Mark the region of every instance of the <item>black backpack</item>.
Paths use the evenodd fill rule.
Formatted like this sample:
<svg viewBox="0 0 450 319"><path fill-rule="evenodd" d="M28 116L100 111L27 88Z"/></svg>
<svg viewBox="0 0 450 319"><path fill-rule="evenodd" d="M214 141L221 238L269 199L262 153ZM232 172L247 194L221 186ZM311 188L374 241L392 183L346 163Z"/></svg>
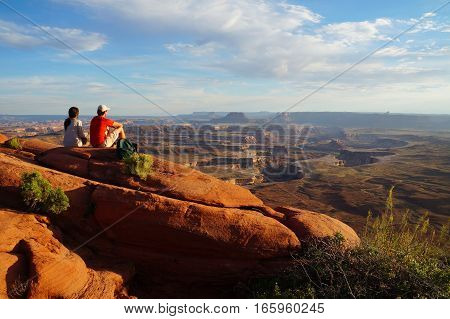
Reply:
<svg viewBox="0 0 450 319"><path fill-rule="evenodd" d="M117 143L117 155L120 160L122 160L125 158L130 156L138 151L137 149L137 145L133 143L132 143L127 139L119 139Z"/></svg>

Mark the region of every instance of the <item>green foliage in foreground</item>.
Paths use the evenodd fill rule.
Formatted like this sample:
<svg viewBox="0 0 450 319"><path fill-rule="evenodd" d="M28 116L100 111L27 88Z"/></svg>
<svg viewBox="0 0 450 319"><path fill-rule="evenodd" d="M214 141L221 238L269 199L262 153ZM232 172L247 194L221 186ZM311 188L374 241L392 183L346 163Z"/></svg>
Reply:
<svg viewBox="0 0 450 319"><path fill-rule="evenodd" d="M239 293L251 298L450 298L450 275L448 242L449 238L449 229L448 225L442 227L439 232L430 227L427 215L422 216L416 223L410 223L410 212L395 213L391 189L386 205L386 210L375 219L370 212L364 232L361 236L362 243L360 247L353 250L342 250L342 238L337 236L326 241L311 243L295 256L291 267L278 276L252 279L248 284L239 286Z"/></svg>
<svg viewBox="0 0 450 319"><path fill-rule="evenodd" d="M20 189L22 198L28 208L33 211L46 213L59 214L67 210L69 206L69 200L67 196L61 188L53 188L49 181L42 176L39 172L34 171L30 173L24 173L22 176Z"/></svg>
<svg viewBox="0 0 450 319"><path fill-rule="evenodd" d="M126 173L137 176L142 179L146 181L147 176L152 173L153 157L147 154L135 153L131 154L133 155L127 157L123 160L126 166Z"/></svg>
<svg viewBox="0 0 450 319"><path fill-rule="evenodd" d="M15 137L8 140L4 143L7 148L18 150L21 150L22 148L20 141L17 137Z"/></svg>

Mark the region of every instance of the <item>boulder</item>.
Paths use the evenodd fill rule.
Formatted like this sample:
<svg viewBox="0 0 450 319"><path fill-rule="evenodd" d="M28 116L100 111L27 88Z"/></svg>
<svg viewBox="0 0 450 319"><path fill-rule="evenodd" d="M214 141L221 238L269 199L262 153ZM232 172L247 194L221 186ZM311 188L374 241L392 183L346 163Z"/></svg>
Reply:
<svg viewBox="0 0 450 319"><path fill-rule="evenodd" d="M55 169L97 181L138 190L156 193L169 197L215 206L224 207L264 207L263 202L246 189L218 179L198 171L158 158L154 158L153 171L145 181L128 175L124 173L124 164L118 160L114 149L74 148L58 148L49 150L37 157L38 161L47 166Z"/></svg>
<svg viewBox="0 0 450 319"><path fill-rule="evenodd" d="M62 153L55 156L44 156L45 160L45 165L56 169L60 171L78 176L89 178L89 162L88 160Z"/></svg>
<svg viewBox="0 0 450 319"><path fill-rule="evenodd" d="M40 140L40 139L33 138L27 139L21 138L20 141L22 148L23 151L38 155L42 153L51 149L59 147L58 146L58 145Z"/></svg>
<svg viewBox="0 0 450 319"><path fill-rule="evenodd" d="M92 198L95 208L95 218L104 229L114 226L106 233L113 241L136 246L140 248L140 252L149 251L153 253L165 253L214 258L230 258L261 259L288 256L290 252L298 248L300 244L295 234L279 222L254 211L241 209L216 207L173 199L154 194L150 194L132 190L104 185L98 185L93 193Z"/></svg>
<svg viewBox="0 0 450 319"><path fill-rule="evenodd" d="M333 237L336 233L340 233L344 238L344 247L351 248L358 246L360 243L360 239L354 230L349 226L338 220L326 215L306 210L289 207L279 207L275 210L285 214L286 218L283 223L294 232L301 241L306 242L313 240L320 240L329 237Z"/></svg>
<svg viewBox="0 0 450 319"><path fill-rule="evenodd" d="M0 214L0 261L0 291L2 291L2 297L12 296L18 291L24 294L29 298L113 298L123 293L123 281L120 275L105 271L98 272L87 267L83 260L75 253L70 251L59 242L42 218L29 214L24 214L20 212L1 209ZM6 286L6 296L4 292Z"/></svg>

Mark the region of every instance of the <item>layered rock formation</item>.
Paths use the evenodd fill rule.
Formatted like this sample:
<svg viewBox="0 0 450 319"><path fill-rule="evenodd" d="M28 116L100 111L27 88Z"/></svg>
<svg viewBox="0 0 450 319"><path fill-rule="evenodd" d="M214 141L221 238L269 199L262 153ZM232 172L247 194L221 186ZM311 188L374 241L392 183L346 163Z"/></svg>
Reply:
<svg viewBox="0 0 450 319"><path fill-rule="evenodd" d="M337 158L338 159L343 161L345 166L355 166L371 164L375 163L379 161L376 157L378 156L382 156L395 155L391 152L385 152L381 151L377 152L357 152L346 150L341 150Z"/></svg>
<svg viewBox="0 0 450 319"><path fill-rule="evenodd" d="M297 164L293 163L270 163L269 165L262 169L262 173L268 182L281 181L285 181L299 179L303 178L303 173L301 169Z"/></svg>
<svg viewBox="0 0 450 319"><path fill-rule="evenodd" d="M346 150L342 150L338 156L336 158L343 161L345 166L354 166L365 165L375 163L378 161L376 158L372 157L370 152L355 152Z"/></svg>
<svg viewBox="0 0 450 319"><path fill-rule="evenodd" d="M105 298L126 297L126 292L124 288L124 280L121 275L108 271L96 271L87 267L83 260L75 253L70 251L59 242L48 226L48 219L30 214L25 214L15 211L0 209L0 298L17 298L21 297L36 298Z"/></svg>
<svg viewBox="0 0 450 319"><path fill-rule="evenodd" d="M72 148L53 148L37 156L37 161L49 167L72 174L101 182L164 195L168 197L174 198L221 207L264 207L263 201L251 194L249 190L232 185L211 176L175 163L166 161L162 159L154 158L152 174L144 181L124 173L124 164L116 159L115 149Z"/></svg>
<svg viewBox="0 0 450 319"><path fill-rule="evenodd" d="M335 231L341 233L350 247L358 243L357 236L349 227L327 216L288 208L272 209L246 189L227 183L186 167L155 158L152 173L145 181L125 174L123 164L115 158L115 149L68 149L35 140L24 140L22 150L35 156L26 160L21 153L7 151L0 147L0 205L24 211L19 192L20 179L23 172L38 171L55 186L61 187L70 199L70 209L61 216L52 216L52 225L56 225L76 243L88 242L87 246L106 258L119 259L131 262L136 265L138 274L148 289L154 285L173 285L165 295L174 297L193 296L193 290L200 296L211 293L212 286L218 292L223 287L256 274L270 273L290 262L290 254L301 247L301 242L333 235ZM75 272L80 281L70 285L61 278L61 283L56 286L45 278L38 282L35 276L28 275L32 288L28 293L28 297L95 297L97 292L108 298L118 297L124 279L110 270L108 276L88 268L80 257L70 252L59 242L52 251L45 242L31 243L35 246L26 249L44 257L47 262L62 255L71 257L56 272L49 272L48 278L59 278L57 273ZM0 281L4 273L20 273L22 268L19 255L14 248L18 241L27 241L28 236L22 235L3 239L9 246L1 251L5 270L0 270ZM20 233L14 225L8 224L9 233ZM85 289L87 282L92 282L96 292ZM30 218L36 218L16 211L9 213ZM46 233L48 241L52 234Z"/></svg>
<svg viewBox="0 0 450 319"><path fill-rule="evenodd" d="M278 207L277 211L284 213L287 218L282 222L288 227L294 230L297 236L305 241L312 240L317 240L324 239L328 237L332 237L339 234L344 238L344 247L351 248L358 246L360 244L360 240L357 234L352 228L338 220L330 217L326 215L306 210L289 207Z"/></svg>

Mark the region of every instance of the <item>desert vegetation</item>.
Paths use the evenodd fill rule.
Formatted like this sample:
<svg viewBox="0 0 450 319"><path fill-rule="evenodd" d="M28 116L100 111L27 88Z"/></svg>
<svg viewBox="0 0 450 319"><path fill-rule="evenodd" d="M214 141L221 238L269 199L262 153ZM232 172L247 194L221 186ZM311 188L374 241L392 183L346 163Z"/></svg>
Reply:
<svg viewBox="0 0 450 319"><path fill-rule="evenodd" d="M15 137L10 139L5 142L5 146L11 149L19 150L23 148L22 147L20 141L17 137Z"/></svg>
<svg viewBox="0 0 450 319"><path fill-rule="evenodd" d="M138 153L135 153L123 159L125 166L126 173L136 176L146 181L148 175L150 175L152 171L153 159L151 155Z"/></svg>
<svg viewBox="0 0 450 319"><path fill-rule="evenodd" d="M448 243L449 231L448 223L437 230L430 225L426 214L414 223L410 221L411 213L407 211L395 211L393 195L393 188L391 188L386 203L386 209L375 218L369 211L365 228L361 238L361 245L357 249L345 250L342 246L343 240L340 234L326 240L311 242L304 246L301 252L293 256L293 265L279 275L253 279L238 289L247 296L255 298L450 298L450 272Z"/></svg>
<svg viewBox="0 0 450 319"><path fill-rule="evenodd" d="M32 211L37 212L55 214L59 214L67 210L69 206L69 199L62 189L58 187L53 188L49 181L42 176L38 171L22 174L20 190L22 198L26 206Z"/></svg>

